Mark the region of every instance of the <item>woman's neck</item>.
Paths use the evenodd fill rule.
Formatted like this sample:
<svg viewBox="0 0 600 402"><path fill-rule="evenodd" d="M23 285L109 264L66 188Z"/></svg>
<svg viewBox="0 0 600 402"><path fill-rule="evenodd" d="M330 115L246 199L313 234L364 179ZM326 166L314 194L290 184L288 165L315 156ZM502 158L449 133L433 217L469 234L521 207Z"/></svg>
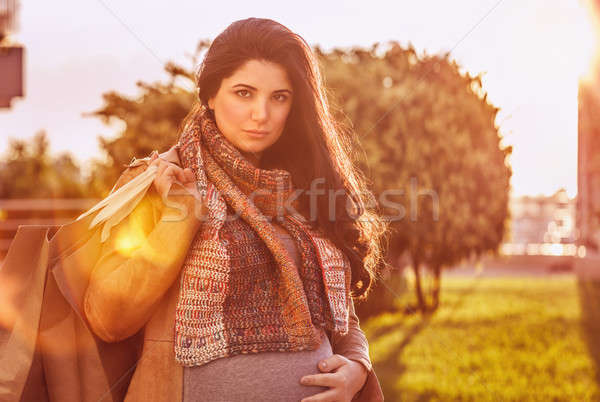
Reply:
<svg viewBox="0 0 600 402"><path fill-rule="evenodd" d="M242 155L256 168L260 168L261 154L262 153L257 153L241 151Z"/></svg>

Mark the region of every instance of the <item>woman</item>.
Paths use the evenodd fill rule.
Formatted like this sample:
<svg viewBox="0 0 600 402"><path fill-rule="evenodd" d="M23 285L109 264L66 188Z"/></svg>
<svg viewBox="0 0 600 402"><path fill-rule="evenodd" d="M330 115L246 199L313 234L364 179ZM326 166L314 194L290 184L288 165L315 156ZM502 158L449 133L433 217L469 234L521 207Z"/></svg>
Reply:
<svg viewBox="0 0 600 402"><path fill-rule="evenodd" d="M114 189L151 166L158 168L153 186L131 214L114 228L92 272L84 303L85 316L94 332L105 341L116 342L144 330L143 352L127 392L127 400L237 401L348 401L370 388L368 400L383 399L371 366L366 339L358 325L351 296L366 295L380 257L379 239L383 232L382 220L366 208L364 183L349 158L349 138L336 126L330 116L315 56L304 40L273 20L251 18L235 22L216 38L204 57L197 79L200 101L183 122L179 140L167 153L133 161Z"/></svg>

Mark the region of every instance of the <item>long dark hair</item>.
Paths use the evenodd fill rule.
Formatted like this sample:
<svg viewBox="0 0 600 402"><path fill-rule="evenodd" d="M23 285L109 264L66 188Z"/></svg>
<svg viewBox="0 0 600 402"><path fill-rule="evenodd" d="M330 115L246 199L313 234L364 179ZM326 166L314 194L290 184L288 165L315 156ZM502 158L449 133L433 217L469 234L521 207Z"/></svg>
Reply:
<svg viewBox="0 0 600 402"><path fill-rule="evenodd" d="M387 227L376 211L369 206L375 198L368 189L364 178L350 158L351 150L358 145L354 133L338 124L331 116L317 60L312 50L304 39L276 21L259 18L249 18L234 22L213 40L203 59L197 74L199 100L205 105L219 90L222 80L230 76L246 62L253 59L269 61L281 65L286 71L292 83L294 91L293 103L283 133L277 142L263 152L260 164L262 169L278 168L290 171L296 189L308 190L313 180L318 177L325 181L320 186L329 196L317 198L316 223L325 233L350 259L352 270L351 288L354 298L366 297L375 277L379 264L383 262L381 241ZM330 193L343 195L334 197L335 217L330 218ZM308 195L302 190L301 202L307 211ZM197 104L182 123L182 128L198 109Z"/></svg>

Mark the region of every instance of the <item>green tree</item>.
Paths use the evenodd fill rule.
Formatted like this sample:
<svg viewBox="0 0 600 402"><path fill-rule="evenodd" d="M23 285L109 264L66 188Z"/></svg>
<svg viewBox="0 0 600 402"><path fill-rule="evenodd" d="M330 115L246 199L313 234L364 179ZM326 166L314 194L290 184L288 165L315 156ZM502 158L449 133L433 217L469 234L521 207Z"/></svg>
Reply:
<svg viewBox="0 0 600 402"><path fill-rule="evenodd" d="M392 233L388 253L392 262L402 253L409 254L415 275L415 290L420 310L435 309L439 302L441 268L453 265L464 259L496 251L506 231L508 216L509 182L512 172L506 161L513 148L500 146L501 136L495 122L498 109L489 103L482 87L481 77L461 73L459 66L446 55L418 56L412 47L405 48L391 41L384 52L377 43L370 48L335 49L328 53L317 50L325 72L326 83L335 96L338 118L343 119L358 133L365 152L364 168L372 182L383 212L391 221ZM434 275L433 302L428 307L421 280L422 265L430 268Z"/></svg>
<svg viewBox="0 0 600 402"><path fill-rule="evenodd" d="M111 90L103 95L104 105L99 109L86 115L101 118L106 124L116 120L121 122L124 128L116 138L99 138L100 146L108 156L106 163L95 159L89 186L104 195L108 193L127 163L134 157L144 157L154 150L165 151L177 141L178 126L190 109L196 96L194 72L170 62L164 67L169 77L166 83L157 82L150 84L142 82L137 83L141 93L133 99ZM211 43L203 39L198 45L195 53L192 57L192 64L195 65L201 52L207 48Z"/></svg>
<svg viewBox="0 0 600 402"><path fill-rule="evenodd" d="M45 131L40 131L29 141L12 139L0 165L0 198L78 198L87 196L80 169L69 153L63 153L53 158L49 153L49 142Z"/></svg>

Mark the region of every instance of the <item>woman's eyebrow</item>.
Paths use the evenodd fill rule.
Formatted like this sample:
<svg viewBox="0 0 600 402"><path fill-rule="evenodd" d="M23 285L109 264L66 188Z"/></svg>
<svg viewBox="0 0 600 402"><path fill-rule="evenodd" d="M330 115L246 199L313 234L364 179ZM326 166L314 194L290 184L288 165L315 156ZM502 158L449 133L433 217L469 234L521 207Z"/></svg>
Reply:
<svg viewBox="0 0 600 402"><path fill-rule="evenodd" d="M234 85L233 84L232 88L239 87L245 87L253 90L257 90L258 89L250 85L241 83L239 83ZM291 90L287 89L279 89L272 92L287 92L291 94L292 92Z"/></svg>

